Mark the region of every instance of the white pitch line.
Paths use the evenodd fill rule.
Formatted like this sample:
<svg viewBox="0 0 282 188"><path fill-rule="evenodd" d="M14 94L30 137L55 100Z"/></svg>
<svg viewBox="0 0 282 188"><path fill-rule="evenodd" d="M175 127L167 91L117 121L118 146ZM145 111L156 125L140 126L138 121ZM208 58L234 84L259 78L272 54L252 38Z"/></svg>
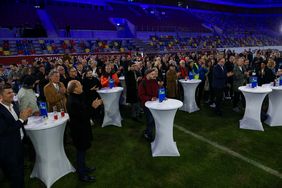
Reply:
<svg viewBox="0 0 282 188"><path fill-rule="evenodd" d="M233 156L246 162L254 166L267 172L268 173L273 175L281 179L282 179L282 174L277 171L260 163L246 157L224 146L217 144L217 143L207 139L204 137L200 135L194 133L178 125L174 124L174 127L183 132L197 139L209 144L218 149Z"/></svg>

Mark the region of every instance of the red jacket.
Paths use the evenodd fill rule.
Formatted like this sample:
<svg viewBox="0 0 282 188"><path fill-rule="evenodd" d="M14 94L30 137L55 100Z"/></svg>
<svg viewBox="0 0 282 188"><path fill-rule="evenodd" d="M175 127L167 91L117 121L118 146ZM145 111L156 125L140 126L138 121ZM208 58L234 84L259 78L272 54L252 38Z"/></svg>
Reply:
<svg viewBox="0 0 282 188"><path fill-rule="evenodd" d="M106 87L108 87L109 83L109 77L106 77L102 75L100 81L103 88ZM114 85L116 88L119 84L119 79L116 73L114 73L113 75L112 73L112 78L114 81Z"/></svg>
<svg viewBox="0 0 282 188"><path fill-rule="evenodd" d="M158 80L149 80L145 77L140 83L138 87L138 93L140 100L142 106L145 106L145 102L150 101L154 97L158 97L158 91L159 87L157 81Z"/></svg>
<svg viewBox="0 0 282 188"><path fill-rule="evenodd" d="M184 67L180 67L179 72L181 73L180 77L181 79L185 79L188 75L188 70Z"/></svg>

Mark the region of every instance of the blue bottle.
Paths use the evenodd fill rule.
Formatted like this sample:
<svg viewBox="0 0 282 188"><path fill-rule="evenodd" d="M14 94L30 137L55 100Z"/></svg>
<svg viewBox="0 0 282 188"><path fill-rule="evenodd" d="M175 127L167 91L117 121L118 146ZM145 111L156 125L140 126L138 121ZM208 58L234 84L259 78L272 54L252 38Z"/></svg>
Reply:
<svg viewBox="0 0 282 188"><path fill-rule="evenodd" d="M109 80L109 87L111 90L114 86L114 81L111 77Z"/></svg>
<svg viewBox="0 0 282 188"><path fill-rule="evenodd" d="M46 102L39 102L40 114L42 116L45 118L46 117L48 117L47 105Z"/></svg>
<svg viewBox="0 0 282 188"><path fill-rule="evenodd" d="M255 71L253 71L252 76L250 78L251 87L253 88L257 87L258 83L257 81L257 77Z"/></svg>
<svg viewBox="0 0 282 188"><path fill-rule="evenodd" d="M159 102L160 102L164 101L166 97L165 94L165 88L161 87L163 88L160 88L158 94Z"/></svg>
<svg viewBox="0 0 282 188"><path fill-rule="evenodd" d="M279 81L279 86L282 86L282 76L280 76Z"/></svg>
<svg viewBox="0 0 282 188"><path fill-rule="evenodd" d="M189 80L190 80L194 79L194 75L190 70L189 75Z"/></svg>

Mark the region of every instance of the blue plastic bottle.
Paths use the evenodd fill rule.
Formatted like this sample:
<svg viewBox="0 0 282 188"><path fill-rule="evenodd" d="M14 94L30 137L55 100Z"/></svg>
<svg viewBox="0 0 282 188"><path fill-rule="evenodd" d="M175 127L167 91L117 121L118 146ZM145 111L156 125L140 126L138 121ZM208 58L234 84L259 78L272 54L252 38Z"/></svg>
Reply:
<svg viewBox="0 0 282 188"><path fill-rule="evenodd" d="M40 102L39 105L40 111L40 115L44 117L44 118L47 117L48 117L47 105L46 102Z"/></svg>
<svg viewBox="0 0 282 188"><path fill-rule="evenodd" d="M282 86L282 76L280 76L279 81L279 86Z"/></svg>
<svg viewBox="0 0 282 188"><path fill-rule="evenodd" d="M165 87L164 89L163 87L159 89L158 98L159 98L159 102L160 102L164 101L166 96L165 95Z"/></svg>
<svg viewBox="0 0 282 188"><path fill-rule="evenodd" d="M251 87L253 88L257 87L258 83L257 81L257 77L255 71L253 71L252 76L250 78Z"/></svg>
<svg viewBox="0 0 282 188"><path fill-rule="evenodd" d="M114 86L114 81L111 77L109 80L109 87L111 90Z"/></svg>

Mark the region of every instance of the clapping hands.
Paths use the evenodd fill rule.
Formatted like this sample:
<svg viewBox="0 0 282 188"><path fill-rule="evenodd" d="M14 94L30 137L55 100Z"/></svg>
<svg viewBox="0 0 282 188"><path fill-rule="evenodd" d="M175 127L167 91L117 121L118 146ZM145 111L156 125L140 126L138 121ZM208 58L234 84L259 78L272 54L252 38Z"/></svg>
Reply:
<svg viewBox="0 0 282 188"><path fill-rule="evenodd" d="M28 109L24 109L24 110L20 112L20 119L23 119L21 120L26 121L28 118L29 117L32 115L32 109L30 108L26 108Z"/></svg>
<svg viewBox="0 0 282 188"><path fill-rule="evenodd" d="M97 98L98 99L95 99L92 103L92 107L95 109L99 107L101 104L102 106L103 101L102 103L102 100Z"/></svg>
<svg viewBox="0 0 282 188"><path fill-rule="evenodd" d="M96 86L95 86L90 89L91 91L96 90L96 91L100 89Z"/></svg>

